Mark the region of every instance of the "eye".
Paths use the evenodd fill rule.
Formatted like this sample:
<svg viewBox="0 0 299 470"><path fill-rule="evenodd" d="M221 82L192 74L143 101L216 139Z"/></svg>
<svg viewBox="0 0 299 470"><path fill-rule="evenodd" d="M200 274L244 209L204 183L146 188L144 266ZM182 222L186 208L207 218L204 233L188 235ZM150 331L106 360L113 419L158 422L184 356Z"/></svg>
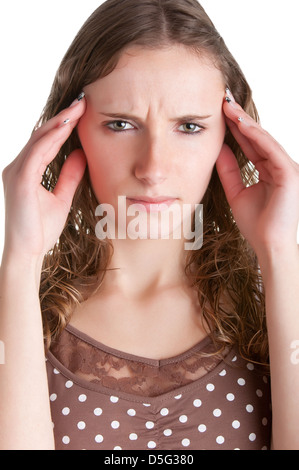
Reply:
<svg viewBox="0 0 299 470"><path fill-rule="evenodd" d="M189 122L188 122L181 125L180 124L179 130L185 133L189 134L193 134L200 133L203 129L203 127L197 124Z"/></svg>
<svg viewBox="0 0 299 470"><path fill-rule="evenodd" d="M126 131L134 128L131 124L126 121L116 120L117 121L113 121L107 124L107 127L114 131L119 132Z"/></svg>

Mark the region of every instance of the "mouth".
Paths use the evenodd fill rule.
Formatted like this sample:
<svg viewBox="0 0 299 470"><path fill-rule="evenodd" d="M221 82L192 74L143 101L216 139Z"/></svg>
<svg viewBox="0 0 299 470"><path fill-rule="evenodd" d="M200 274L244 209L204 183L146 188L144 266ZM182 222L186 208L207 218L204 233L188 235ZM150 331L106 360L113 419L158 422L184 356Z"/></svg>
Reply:
<svg viewBox="0 0 299 470"><path fill-rule="evenodd" d="M140 205L140 211L144 210L148 212L160 212L166 210L173 204L177 201L177 199L169 196L165 196L155 197L151 198L143 196L136 196L132 197L127 197L128 204L136 204Z"/></svg>

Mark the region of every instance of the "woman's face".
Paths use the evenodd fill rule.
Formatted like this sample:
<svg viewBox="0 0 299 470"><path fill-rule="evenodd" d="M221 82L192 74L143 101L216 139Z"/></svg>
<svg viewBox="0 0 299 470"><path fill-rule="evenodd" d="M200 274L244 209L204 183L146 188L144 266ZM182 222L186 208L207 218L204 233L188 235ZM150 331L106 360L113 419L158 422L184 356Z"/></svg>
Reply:
<svg viewBox="0 0 299 470"><path fill-rule="evenodd" d="M167 48L149 50L134 46L126 50L121 57L116 68L107 76L86 87L87 109L78 126L78 133L87 159L92 187L99 203L105 203L113 206L117 216L118 196L127 196L127 206L134 203L144 203L145 208L158 212L162 210L161 203L165 201L168 208L173 202L180 205L200 203L207 188L214 166L223 144L225 132L225 122L222 110L225 87L221 73L208 58L200 57L186 47L175 45Z"/></svg>

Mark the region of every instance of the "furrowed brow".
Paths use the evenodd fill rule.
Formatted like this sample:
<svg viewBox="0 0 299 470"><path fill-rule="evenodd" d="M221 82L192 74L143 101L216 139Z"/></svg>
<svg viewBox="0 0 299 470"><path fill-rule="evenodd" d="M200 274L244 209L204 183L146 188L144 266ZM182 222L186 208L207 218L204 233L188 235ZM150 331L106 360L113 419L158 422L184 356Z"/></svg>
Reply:
<svg viewBox="0 0 299 470"><path fill-rule="evenodd" d="M171 119L171 121L176 122L191 122L195 120L200 120L200 121L208 119L212 117L212 115L197 115L193 114L195 115L187 115L176 117ZM108 117L117 119L126 119L131 120L138 121L142 120L140 118L134 115L126 113L111 113L101 112L101 111L97 114L101 114Z"/></svg>

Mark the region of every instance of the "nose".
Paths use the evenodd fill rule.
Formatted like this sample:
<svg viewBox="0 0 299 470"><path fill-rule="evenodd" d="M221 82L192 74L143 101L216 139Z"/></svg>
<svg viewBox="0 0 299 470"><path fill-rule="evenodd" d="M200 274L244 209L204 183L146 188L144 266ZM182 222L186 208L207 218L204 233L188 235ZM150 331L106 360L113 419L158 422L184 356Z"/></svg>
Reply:
<svg viewBox="0 0 299 470"><path fill-rule="evenodd" d="M139 156L134 169L136 178L149 185L155 185L163 183L167 179L167 175L169 172L170 165L169 154L170 151L165 141L162 136L147 136L147 138L142 142Z"/></svg>

